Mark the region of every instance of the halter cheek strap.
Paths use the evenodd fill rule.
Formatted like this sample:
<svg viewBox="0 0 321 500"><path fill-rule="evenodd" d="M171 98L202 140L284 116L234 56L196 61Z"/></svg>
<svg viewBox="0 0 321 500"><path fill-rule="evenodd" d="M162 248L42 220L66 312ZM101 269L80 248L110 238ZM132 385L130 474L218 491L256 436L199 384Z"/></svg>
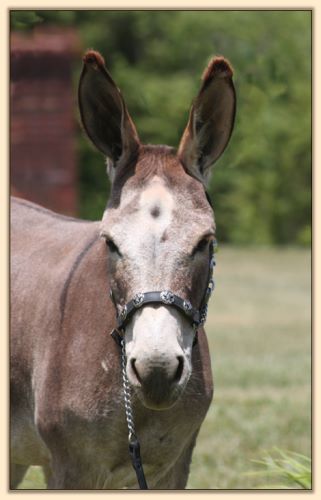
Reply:
<svg viewBox="0 0 321 500"><path fill-rule="evenodd" d="M199 310L193 307L189 300L180 297L169 290L145 292L138 292L123 308L117 307L112 291L110 293L117 312L117 327L110 333L115 340L121 347L121 344L126 326L137 310L147 305L154 304L161 304L173 307L180 311L192 325L194 329L196 338L197 331L205 322L207 317L208 301L214 289L213 270L215 263L214 254L217 246L215 241L210 242L210 250L209 273L208 284L206 289Z"/></svg>

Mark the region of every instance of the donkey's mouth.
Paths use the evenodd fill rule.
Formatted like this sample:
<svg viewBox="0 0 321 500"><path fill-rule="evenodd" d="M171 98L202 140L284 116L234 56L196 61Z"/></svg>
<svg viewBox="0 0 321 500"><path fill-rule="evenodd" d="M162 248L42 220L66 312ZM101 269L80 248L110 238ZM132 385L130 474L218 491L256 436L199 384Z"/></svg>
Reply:
<svg viewBox="0 0 321 500"><path fill-rule="evenodd" d="M183 362L178 367L175 376L170 378L164 374L164 370L160 367L154 369L143 380L133 366L130 372L129 380L141 402L147 408L155 410L165 410L170 408L176 404L184 390L190 375L183 368Z"/></svg>
<svg viewBox="0 0 321 500"><path fill-rule="evenodd" d="M179 400L183 392L185 387L180 384L176 386L169 390L164 390L163 388L159 387L154 390L145 390L141 387L134 387L135 392L143 405L147 408L153 410L159 410L157 411L166 410L172 408Z"/></svg>

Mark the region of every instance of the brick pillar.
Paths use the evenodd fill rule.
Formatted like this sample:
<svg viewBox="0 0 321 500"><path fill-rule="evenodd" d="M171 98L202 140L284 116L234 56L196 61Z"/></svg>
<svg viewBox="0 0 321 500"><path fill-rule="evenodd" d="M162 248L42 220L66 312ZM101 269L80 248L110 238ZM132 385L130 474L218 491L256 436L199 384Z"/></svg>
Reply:
<svg viewBox="0 0 321 500"><path fill-rule="evenodd" d="M10 121L11 127L10 172L12 192L61 213L72 215L77 214L77 180L75 146L75 91L72 87L72 63L77 45L77 39L73 31L60 31L58 32L35 32L30 36L14 32L11 37L11 84Z"/></svg>

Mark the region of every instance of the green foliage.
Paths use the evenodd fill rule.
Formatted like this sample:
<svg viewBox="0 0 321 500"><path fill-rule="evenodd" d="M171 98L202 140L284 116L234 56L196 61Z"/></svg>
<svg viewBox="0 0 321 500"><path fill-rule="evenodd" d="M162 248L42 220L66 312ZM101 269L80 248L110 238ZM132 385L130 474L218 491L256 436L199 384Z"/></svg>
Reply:
<svg viewBox="0 0 321 500"><path fill-rule="evenodd" d="M311 11L94 11L45 11L30 12L31 16L41 19L43 28L51 24L75 27L79 32L84 48L93 47L103 53L108 67L122 91L143 142L177 146L187 121L190 104L198 90L200 76L211 55L222 54L230 60L235 70L235 83L238 100L236 124L230 145L216 166L210 184L210 190L216 211L219 240L236 243L284 244L293 243L308 245L311 241ZM95 172L98 157L88 145L80 147L82 217L101 217L101 198L106 195L105 169L101 167L99 173ZM13 26L18 29L16 10ZM80 60L75 71L79 75L81 64Z"/></svg>
<svg viewBox="0 0 321 500"><path fill-rule="evenodd" d="M275 448L272 453L268 453L260 460L253 460L254 463L260 466L261 470L249 473L251 476L255 475L261 477L271 477L279 480L281 483L273 486L274 488L283 489L292 489L296 487L300 489L311 489L312 481L311 462L311 458L301 454L293 452L286 452ZM267 488L272 488L271 484L264 487Z"/></svg>
<svg viewBox="0 0 321 500"><path fill-rule="evenodd" d="M34 25L38 24L42 22L42 18L38 16L35 12L31 11L22 10L20 11L11 11L10 16L11 29L16 30L28 30L33 29Z"/></svg>

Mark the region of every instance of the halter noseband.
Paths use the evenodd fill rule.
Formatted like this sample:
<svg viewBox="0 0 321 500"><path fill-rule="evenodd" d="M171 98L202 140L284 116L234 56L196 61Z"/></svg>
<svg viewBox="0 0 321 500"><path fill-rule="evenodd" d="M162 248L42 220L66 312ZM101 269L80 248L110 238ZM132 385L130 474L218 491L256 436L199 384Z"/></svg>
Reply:
<svg viewBox="0 0 321 500"><path fill-rule="evenodd" d="M117 318L117 327L110 333L117 343L121 345L126 326L137 310L147 305L154 304L159 304L173 307L180 311L192 325L195 332L195 337L194 344L196 339L197 331L205 322L207 317L208 301L214 289L213 270L215 264L215 260L214 256L217 246L216 240L210 242L209 275L208 282L199 310L193 307L189 300L180 297L169 290L145 292L138 292L124 307L118 307L111 290L110 294L115 306Z"/></svg>

